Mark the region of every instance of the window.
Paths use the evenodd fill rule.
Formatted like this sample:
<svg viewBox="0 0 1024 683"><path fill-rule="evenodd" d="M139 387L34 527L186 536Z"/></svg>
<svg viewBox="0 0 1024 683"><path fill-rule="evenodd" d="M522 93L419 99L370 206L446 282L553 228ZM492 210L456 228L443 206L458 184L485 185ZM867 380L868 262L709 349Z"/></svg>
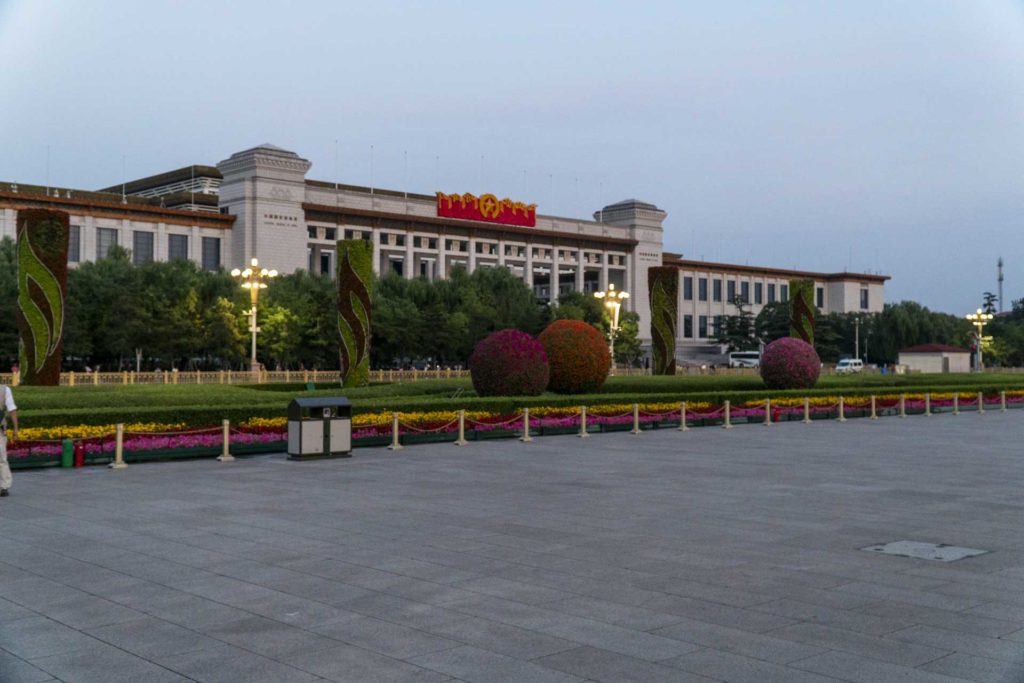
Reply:
<svg viewBox="0 0 1024 683"><path fill-rule="evenodd" d="M742 298L744 302L749 303L750 301L750 282L742 282L741 285L740 297Z"/></svg>
<svg viewBox="0 0 1024 683"><path fill-rule="evenodd" d="M736 281L730 279L727 283L727 301L731 303L735 300L736 296Z"/></svg>
<svg viewBox="0 0 1024 683"><path fill-rule="evenodd" d="M96 260L108 258L111 248L118 245L118 232L116 229L104 228L97 228L96 235Z"/></svg>
<svg viewBox="0 0 1024 683"><path fill-rule="evenodd" d="M397 235L396 238L396 245L402 247L400 246L405 246L406 235Z"/></svg>
<svg viewBox="0 0 1024 683"><path fill-rule="evenodd" d="M133 231L133 241L132 260L135 265L140 265L152 262L154 255L154 233L147 231Z"/></svg>
<svg viewBox="0 0 1024 683"><path fill-rule="evenodd" d="M860 291L860 308L863 310L867 310L869 307L869 290L866 288L861 288Z"/></svg>
<svg viewBox="0 0 1024 683"><path fill-rule="evenodd" d="M168 237L168 260L188 260L188 235L180 235L170 234Z"/></svg>
<svg viewBox="0 0 1024 683"><path fill-rule="evenodd" d="M776 300L776 286L773 282L772 284L768 284L767 289L768 299L768 303L774 303Z"/></svg>
<svg viewBox="0 0 1024 683"><path fill-rule="evenodd" d="M337 238L337 228L327 228L325 231L326 237L324 237L328 240L335 241Z"/></svg>
<svg viewBox="0 0 1024 683"><path fill-rule="evenodd" d="M704 315L700 315L698 319L698 338L707 338L708 326L708 316Z"/></svg>
<svg viewBox="0 0 1024 683"><path fill-rule="evenodd" d="M816 305L819 309L824 307L824 291L823 287L816 287Z"/></svg>
<svg viewBox="0 0 1024 683"><path fill-rule="evenodd" d="M693 298L693 279L690 275L683 278L683 294L684 300L691 301Z"/></svg>
<svg viewBox="0 0 1024 683"><path fill-rule="evenodd" d="M68 261L71 263L76 263L80 262L81 256L81 227L76 225L71 225L69 231Z"/></svg>
<svg viewBox="0 0 1024 683"><path fill-rule="evenodd" d="M210 271L215 271L219 269L221 265L221 242L220 238L202 237L202 269Z"/></svg>
<svg viewBox="0 0 1024 683"><path fill-rule="evenodd" d="M318 239L318 231L317 227L313 226L307 226L307 234L309 239Z"/></svg>
<svg viewBox="0 0 1024 683"><path fill-rule="evenodd" d="M704 302L708 301L708 282L707 278L699 278L698 282L699 296L699 300Z"/></svg>
<svg viewBox="0 0 1024 683"><path fill-rule="evenodd" d="M322 251L320 254L320 263L319 270L320 274L329 276L332 274L331 261L332 252L326 251Z"/></svg>
<svg viewBox="0 0 1024 683"><path fill-rule="evenodd" d="M763 303L763 284L759 282L754 284L754 303L759 305Z"/></svg>
<svg viewBox="0 0 1024 683"><path fill-rule="evenodd" d="M683 334L684 338L693 338L693 316L689 314L685 314L683 322Z"/></svg>
<svg viewBox="0 0 1024 683"><path fill-rule="evenodd" d="M788 301L788 284L784 284L780 286L780 302L784 302Z"/></svg>
<svg viewBox="0 0 1024 683"><path fill-rule="evenodd" d="M713 279L713 301L718 302L722 301L722 279Z"/></svg>

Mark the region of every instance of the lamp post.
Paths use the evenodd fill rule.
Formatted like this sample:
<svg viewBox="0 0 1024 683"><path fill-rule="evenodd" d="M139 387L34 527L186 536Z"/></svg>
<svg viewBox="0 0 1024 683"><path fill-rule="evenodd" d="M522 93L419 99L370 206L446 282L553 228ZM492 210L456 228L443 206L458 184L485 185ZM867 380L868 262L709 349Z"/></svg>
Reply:
<svg viewBox="0 0 1024 683"><path fill-rule="evenodd" d="M614 357L614 346L615 338L619 328L619 316L621 307L625 299L629 299L629 293L621 290L616 291L614 283L609 283L608 291L599 291L594 293L595 298L601 300L608 309L611 321L609 343L609 348L611 359L611 370L610 374L614 375L615 364Z"/></svg>
<svg viewBox="0 0 1024 683"><path fill-rule="evenodd" d="M976 372L982 372L983 368L982 346L983 336L983 329L986 324L993 319L994 315L990 313L986 313L979 307L975 313L968 314L964 317L976 327L975 339L976 347Z"/></svg>
<svg viewBox="0 0 1024 683"><path fill-rule="evenodd" d="M252 258L249 267L243 270L237 269L231 270L231 276L242 279L241 288L249 290L250 294L251 309L246 312L250 318L251 344L251 356L250 360L251 370L254 373L258 372L257 349L257 333L259 329L257 325L257 306L259 291L268 287L267 281L277 276L277 271L259 267L258 258Z"/></svg>

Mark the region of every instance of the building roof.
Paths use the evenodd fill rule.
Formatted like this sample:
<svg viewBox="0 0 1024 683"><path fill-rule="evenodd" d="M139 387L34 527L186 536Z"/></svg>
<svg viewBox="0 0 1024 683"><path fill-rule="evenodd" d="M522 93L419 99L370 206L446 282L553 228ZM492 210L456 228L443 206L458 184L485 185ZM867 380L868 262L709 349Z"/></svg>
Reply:
<svg viewBox="0 0 1024 683"><path fill-rule="evenodd" d="M727 271L739 273L763 275L778 277L792 277L814 279L828 282L852 280L882 283L892 278L887 275L847 272L835 273L825 273L773 268L765 266L755 266L719 263L677 258L666 252L663 256L663 265L697 270L720 271Z"/></svg>
<svg viewBox="0 0 1024 683"><path fill-rule="evenodd" d="M154 188L204 177L222 179L222 175L216 167L203 165L192 165L131 181L124 184L124 193L133 194ZM122 185L118 184L98 191L102 193L122 194Z"/></svg>
<svg viewBox="0 0 1024 683"><path fill-rule="evenodd" d="M611 212L615 210L624 209L641 209L657 211L660 210L656 205L633 198L629 198L603 207L603 211Z"/></svg>
<svg viewBox="0 0 1024 683"><path fill-rule="evenodd" d="M937 343L927 343L913 346L899 350L899 353L970 353L969 350L950 345Z"/></svg>

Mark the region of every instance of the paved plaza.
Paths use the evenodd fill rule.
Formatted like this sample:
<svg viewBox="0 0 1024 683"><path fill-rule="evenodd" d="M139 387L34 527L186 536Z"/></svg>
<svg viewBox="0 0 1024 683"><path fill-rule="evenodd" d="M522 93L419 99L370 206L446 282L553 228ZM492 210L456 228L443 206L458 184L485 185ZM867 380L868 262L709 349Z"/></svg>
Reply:
<svg viewBox="0 0 1024 683"><path fill-rule="evenodd" d="M357 451L351 460L291 463L282 456L252 457L228 465L209 460L133 465L123 472L97 468L17 472L11 498L0 499L0 682L320 681L710 681L810 683L816 681L1024 681L1024 412L974 414L712 429L537 438L529 445L510 440ZM897 541L949 544L989 552L952 562L889 555L861 548Z"/></svg>

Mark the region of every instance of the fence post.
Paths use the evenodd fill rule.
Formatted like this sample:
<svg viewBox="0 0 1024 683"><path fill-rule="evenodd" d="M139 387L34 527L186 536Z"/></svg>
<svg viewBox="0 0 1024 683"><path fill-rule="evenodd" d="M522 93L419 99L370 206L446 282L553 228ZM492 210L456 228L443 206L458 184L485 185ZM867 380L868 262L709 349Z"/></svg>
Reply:
<svg viewBox="0 0 1024 683"><path fill-rule="evenodd" d="M99 383L99 372L95 370L92 374L92 381L93 385L98 385Z"/></svg>
<svg viewBox="0 0 1024 683"><path fill-rule="evenodd" d="M953 408L952 415L959 415L959 392L954 392L953 397Z"/></svg>
<svg viewBox="0 0 1024 683"><path fill-rule="evenodd" d="M635 435L639 435L641 432L639 424L639 404L634 402L633 407L633 428L630 432Z"/></svg>
<svg viewBox="0 0 1024 683"><path fill-rule="evenodd" d="M926 392L924 397L925 403L925 416L932 416L930 396L930 392Z"/></svg>
<svg viewBox="0 0 1024 683"><path fill-rule="evenodd" d="M847 418L845 416L845 411L844 398L841 394L839 397L838 412L839 410L838 421L843 422L847 421Z"/></svg>
<svg viewBox="0 0 1024 683"><path fill-rule="evenodd" d="M393 412L392 417L392 442L388 447L389 450L396 451L401 449L404 447L400 444L399 433L400 428L399 423L399 412Z"/></svg>
<svg viewBox="0 0 1024 683"><path fill-rule="evenodd" d="M682 401L680 405L680 411L681 415L680 420L680 424L677 431L687 431L688 429L686 415L686 401Z"/></svg>
<svg viewBox="0 0 1024 683"><path fill-rule="evenodd" d="M765 416L763 424L766 426L772 426L771 417L771 409L770 398L765 398Z"/></svg>
<svg viewBox="0 0 1024 683"><path fill-rule="evenodd" d="M529 408L527 407L523 409L523 433L519 440L524 443L533 441L532 437L530 436L529 415Z"/></svg>
<svg viewBox="0 0 1024 683"><path fill-rule="evenodd" d="M123 469L127 467L123 457L123 439L124 425L120 423L116 424L115 437L115 455L114 462L110 463L109 467L112 469Z"/></svg>
<svg viewBox="0 0 1024 683"><path fill-rule="evenodd" d="M68 373L68 386L73 387L75 386L75 373L76 372L72 371Z"/></svg>
<svg viewBox="0 0 1024 683"><path fill-rule="evenodd" d="M731 423L731 400L725 400L724 405L724 419L723 428L730 429L734 426Z"/></svg>
<svg viewBox="0 0 1024 683"><path fill-rule="evenodd" d="M876 406L876 396L871 394L870 399L870 407L871 405L870 419L877 420L878 418Z"/></svg>
<svg viewBox="0 0 1024 683"><path fill-rule="evenodd" d="M581 405L581 415L580 430L578 436L580 438L587 438L590 436L587 430L587 409L585 405Z"/></svg>
<svg viewBox="0 0 1024 683"><path fill-rule="evenodd" d="M977 395L978 413L984 413L984 401L983 392L979 391Z"/></svg>
<svg viewBox="0 0 1024 683"><path fill-rule="evenodd" d="M218 456L217 460L223 462L232 462L236 460L230 453L230 422L227 418L222 421L222 452L220 456Z"/></svg>
<svg viewBox="0 0 1024 683"><path fill-rule="evenodd" d="M202 372L198 370L195 373L195 382L197 385L202 384Z"/></svg>
<svg viewBox="0 0 1024 683"><path fill-rule="evenodd" d="M804 402L804 415L803 422L808 425L811 421L810 414L810 410L809 397L805 397Z"/></svg>
<svg viewBox="0 0 1024 683"><path fill-rule="evenodd" d="M122 373L122 384L126 385L129 383L128 380L128 374L125 370Z"/></svg>
<svg viewBox="0 0 1024 683"><path fill-rule="evenodd" d="M458 439L455 441L455 445L460 446L468 445L468 441L465 438L465 410L461 408L458 412Z"/></svg>
<svg viewBox="0 0 1024 683"><path fill-rule="evenodd" d="M1006 412L1006 391L1003 389L1000 393L1000 412Z"/></svg>

